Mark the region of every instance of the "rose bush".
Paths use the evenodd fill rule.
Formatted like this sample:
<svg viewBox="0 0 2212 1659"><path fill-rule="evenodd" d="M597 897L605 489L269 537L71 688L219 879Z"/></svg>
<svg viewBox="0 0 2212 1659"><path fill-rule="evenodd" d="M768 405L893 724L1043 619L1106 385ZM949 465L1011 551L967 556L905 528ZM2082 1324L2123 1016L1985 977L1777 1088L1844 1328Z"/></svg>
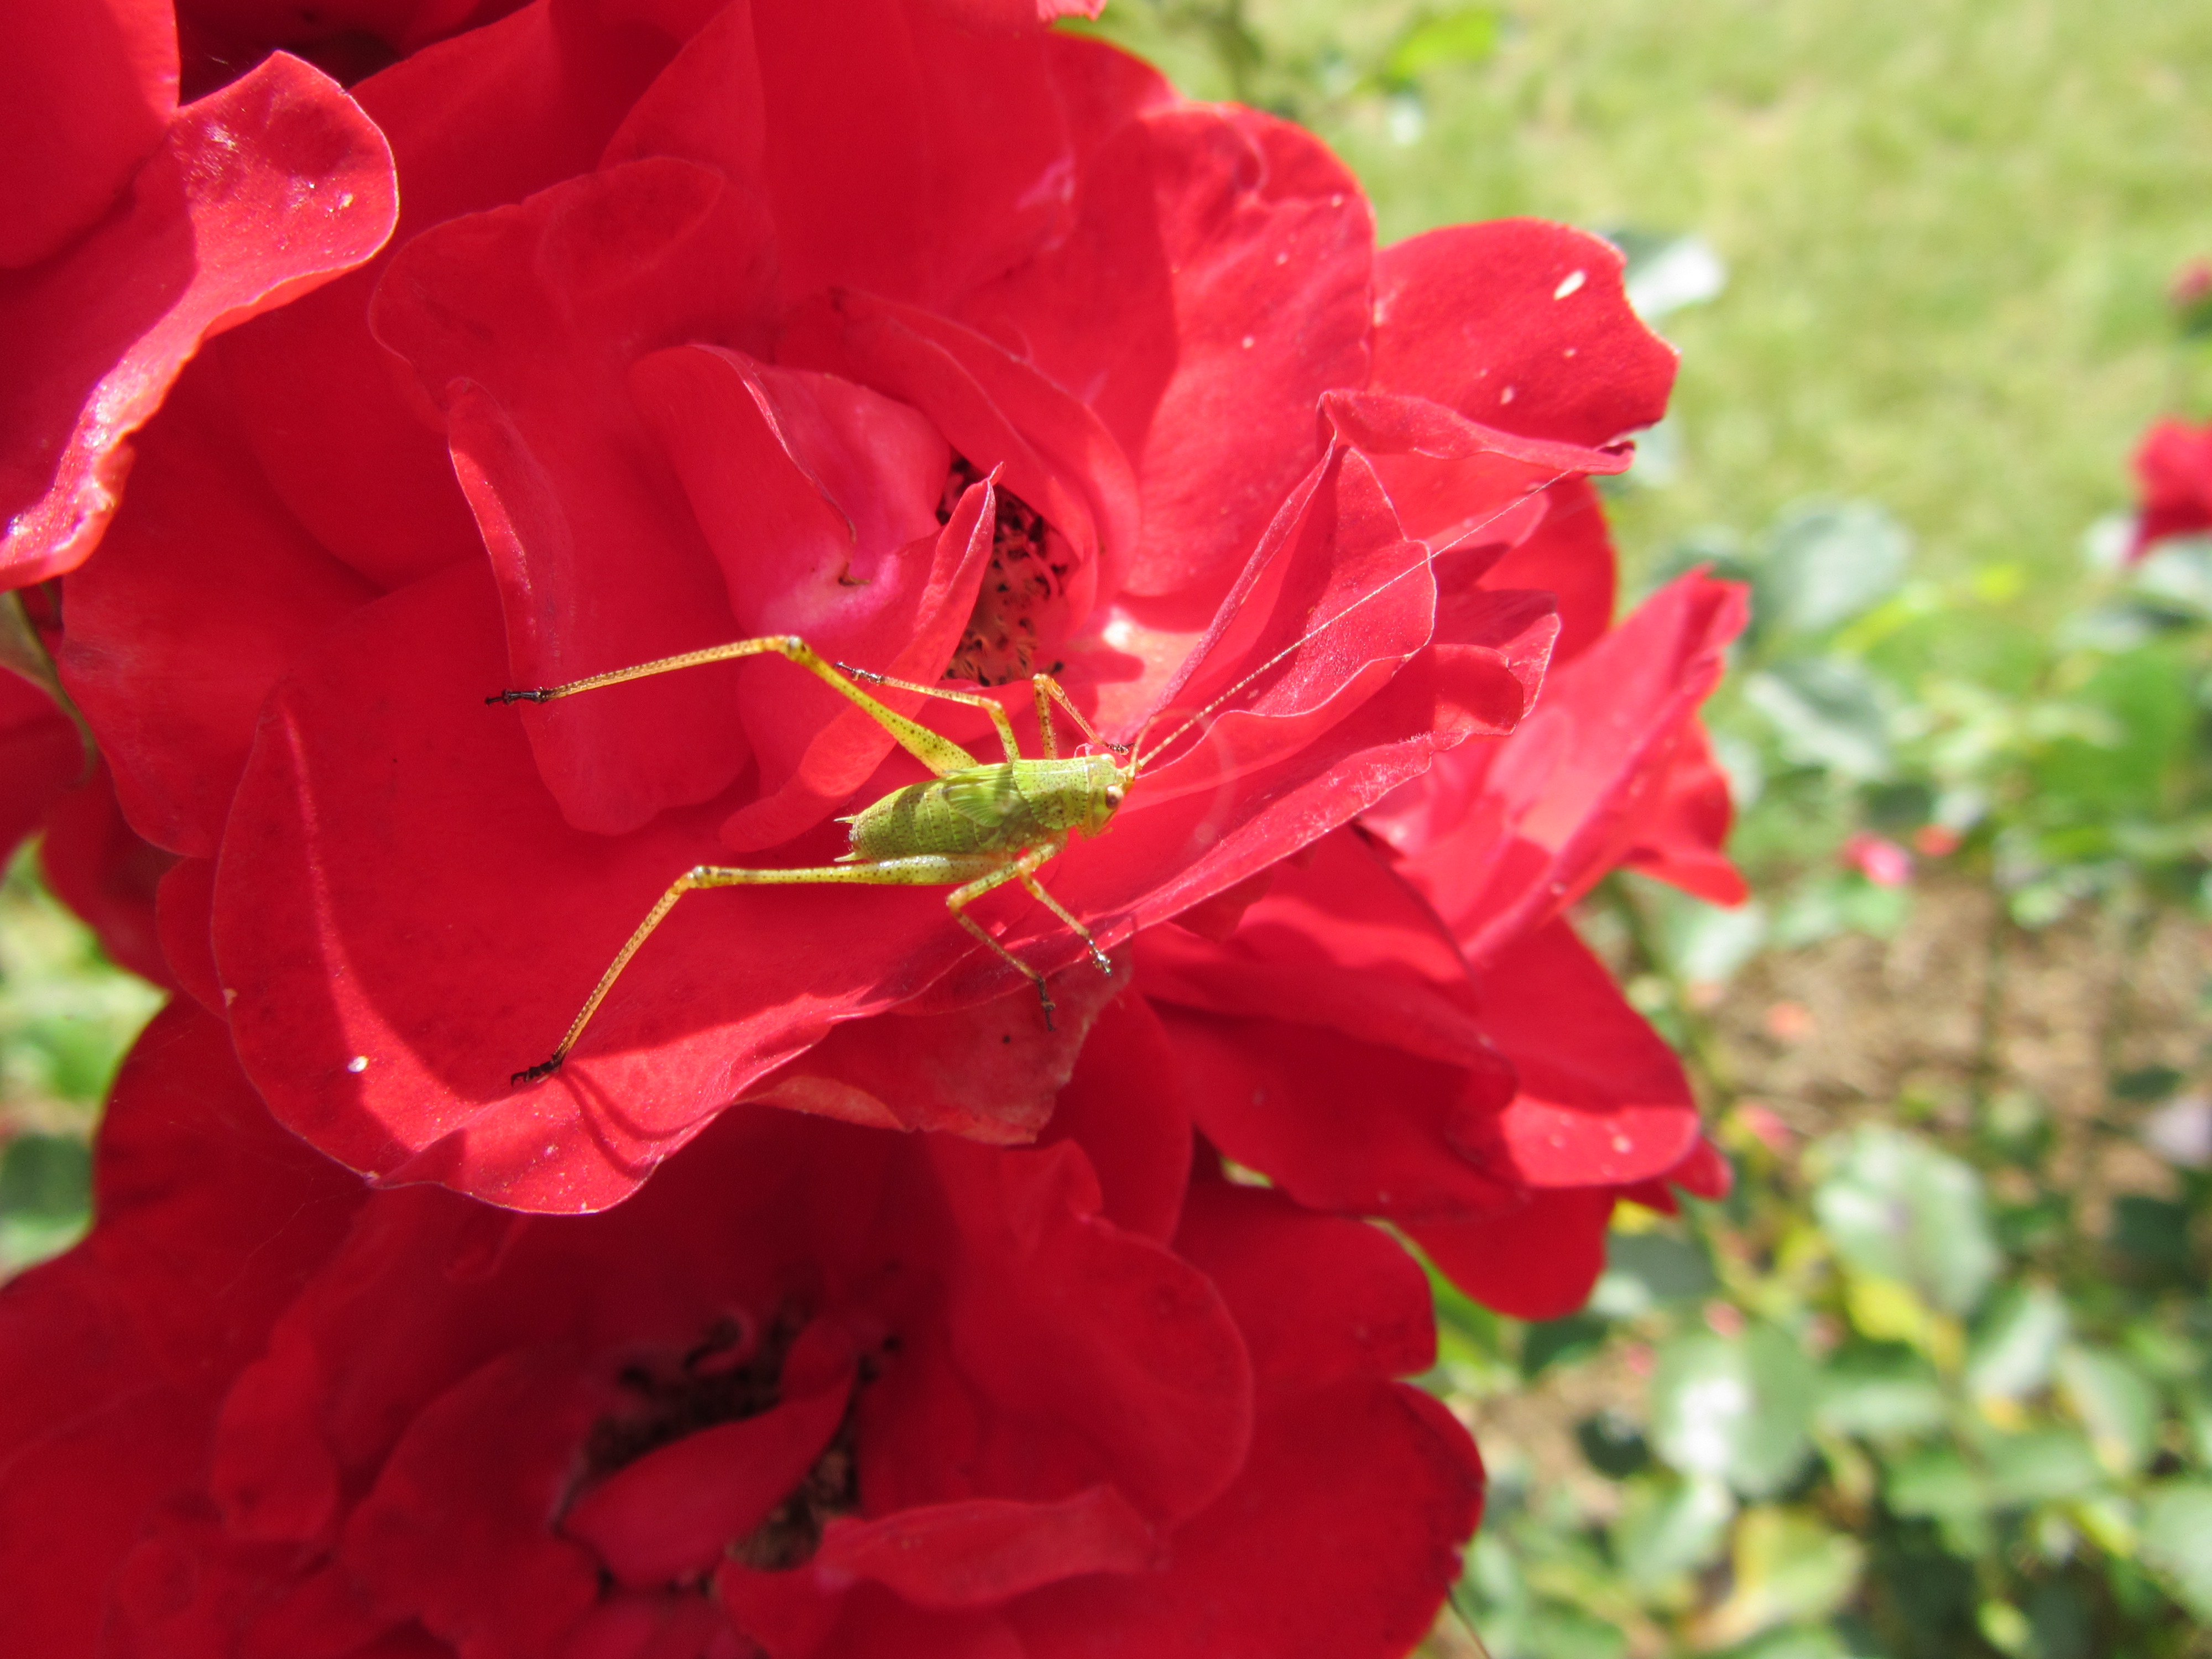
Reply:
<svg viewBox="0 0 2212 1659"><path fill-rule="evenodd" d="M159 895L162 943L176 979L228 1023L246 1071L282 1121L357 1170L552 1211L607 1206L738 1098L1007 1142L1035 1134L1108 992L1066 931L1016 893L977 908L1012 950L1063 978L1059 1033L925 890L739 889L686 900L636 961L560 1076L519 1091L508 1074L544 1054L620 941L673 876L697 863L821 863L842 846L833 814L920 775L880 730L784 663L758 661L633 684L542 708L485 709L482 699L755 633L798 631L830 655L916 679L998 684L1051 665L1109 732L1164 735L1217 702L1139 780L1115 823L1047 869L1048 884L1110 946L1228 892L1382 800L1459 744L1508 732L1529 708L1555 629L1587 645L1610 603L1609 562L1553 557L1562 617L1523 591L1514 559L1548 523L1564 549L1590 545L1576 477L1623 464L1615 440L1661 413L1674 358L1626 309L1613 250L1567 228L1522 221L1442 231L1379 252L1356 183L1306 135L1251 111L1188 104L1129 58L975 8L876 0L808 9L543 0L404 56L351 89L392 144L403 206L391 246L368 264L214 341L142 435L130 492L97 557L66 582L58 659L109 762L129 823L177 860Z"/></svg>
<svg viewBox="0 0 2212 1659"><path fill-rule="evenodd" d="M88 1243L0 1296L0 1624L15 1651L174 1659L265 1655L826 1659L883 1655L1380 1656L1404 1652L1435 1612L1477 1513L1480 1472L1464 1431L1428 1397L1391 1380L1431 1362L1431 1315L1419 1271L1384 1235L1194 1170L1159 1030L1138 1004L1102 1018L1041 1148L989 1149L951 1137L900 1137L762 1108L731 1112L624 1206L583 1218L515 1215L429 1186L373 1194L270 1120L214 1018L185 1001L156 1018L119 1080L100 1150L101 1226Z"/></svg>

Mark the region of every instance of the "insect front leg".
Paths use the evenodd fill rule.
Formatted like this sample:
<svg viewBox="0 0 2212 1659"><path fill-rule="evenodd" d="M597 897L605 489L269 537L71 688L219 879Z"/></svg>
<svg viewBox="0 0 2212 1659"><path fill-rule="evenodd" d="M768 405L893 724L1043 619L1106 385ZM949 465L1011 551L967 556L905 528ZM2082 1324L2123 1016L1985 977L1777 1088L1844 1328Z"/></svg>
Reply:
<svg viewBox="0 0 2212 1659"><path fill-rule="evenodd" d="M1015 763L1023 759L1013 729L1004 707L994 699L978 694L951 690L897 678L840 662L835 666L853 678L873 685L879 685L981 708L993 721L1008 763ZM1051 751L1048 732L1046 738L1048 756Z"/></svg>
<svg viewBox="0 0 2212 1659"><path fill-rule="evenodd" d="M1127 755L1131 746L1106 742L1053 676L1043 672L1032 677L1032 684L1044 756L1048 758L1057 757L1057 743L1052 706L1055 702L1072 720L1087 741L1115 754Z"/></svg>
<svg viewBox="0 0 2212 1659"><path fill-rule="evenodd" d="M992 886L1012 877L1012 865L994 868L991 861L975 858L925 855L852 865L775 869L749 869L706 866L696 866L673 882L647 913L608 966L549 1059L511 1076L511 1087L538 1081L557 1071L629 962L685 894L697 890L746 884L879 884L941 886L968 881L967 893L979 872L992 872L985 878ZM971 932L981 932L961 916Z"/></svg>
<svg viewBox="0 0 2212 1659"><path fill-rule="evenodd" d="M780 655L816 676L830 689L863 709L897 742L939 775L975 767L975 759L957 744L896 712L866 694L797 635L774 635L735 641L598 674L556 686L503 690L485 698L487 704L546 703L596 690L694 667L769 653ZM1000 720L1012 759L1012 738L1001 712Z"/></svg>

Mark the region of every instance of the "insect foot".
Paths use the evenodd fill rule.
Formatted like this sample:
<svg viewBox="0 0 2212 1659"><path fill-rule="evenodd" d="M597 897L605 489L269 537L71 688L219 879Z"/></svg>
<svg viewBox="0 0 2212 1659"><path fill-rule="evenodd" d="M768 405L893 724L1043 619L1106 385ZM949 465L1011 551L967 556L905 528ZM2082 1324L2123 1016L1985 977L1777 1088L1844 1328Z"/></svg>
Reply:
<svg viewBox="0 0 2212 1659"><path fill-rule="evenodd" d="M551 700L554 695L552 689L538 688L535 689L507 689L487 696L484 701L487 705L507 705L520 702L540 703Z"/></svg>
<svg viewBox="0 0 2212 1659"><path fill-rule="evenodd" d="M551 1075L560 1069L565 1060L565 1051L556 1053L546 1060L510 1075L510 1088L520 1087L542 1079Z"/></svg>

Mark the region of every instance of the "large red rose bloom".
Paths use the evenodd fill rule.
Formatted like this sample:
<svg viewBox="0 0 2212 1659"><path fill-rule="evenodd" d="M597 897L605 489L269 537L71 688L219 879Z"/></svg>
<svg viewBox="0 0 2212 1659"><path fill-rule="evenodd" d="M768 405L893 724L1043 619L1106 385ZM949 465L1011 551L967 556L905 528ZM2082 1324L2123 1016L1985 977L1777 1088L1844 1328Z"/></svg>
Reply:
<svg viewBox="0 0 2212 1659"><path fill-rule="evenodd" d="M1099 985L1077 939L1012 887L975 911L1074 1011L1048 1033L1012 969L958 929L930 889L742 888L687 899L639 956L558 1077L518 1091L509 1075L545 1054L620 942L673 877L696 864L817 865L842 850L835 816L921 775L881 729L784 662L667 675L538 708L486 710L482 699L766 631L800 633L826 655L924 682L1002 683L1052 665L1109 733L1175 735L1110 827L1047 866L1047 884L1108 946L1240 884L1527 710L1555 628L1549 605L1481 575L1582 498L1547 493L1622 464L1611 442L1661 412L1674 359L1626 311L1611 248L1564 228L1522 222L1437 233L1377 256L1358 186L1307 135L1247 110L1191 105L1109 49L913 0L793 9L540 3L411 55L352 88L392 142L404 204L392 249L360 270L222 337L143 435L129 496L101 553L65 593L63 674L103 742L131 823L182 860L163 885L161 931L176 976L229 1023L248 1072L282 1120L355 1168L555 1211L606 1206L738 1098L1018 1140L1067 1073ZM995 1112L793 1084L831 1035L886 1018L976 1022L990 1004L1014 1103ZM1586 570L1560 603L1602 620Z"/></svg>
<svg viewBox="0 0 2212 1659"><path fill-rule="evenodd" d="M102 1226L88 1245L0 1294L0 1605L21 1650L126 1659L211 1659L238 1654L574 1656L577 1659L866 1659L882 1653L1376 1659L1405 1651L1432 1616L1476 1515L1480 1474L1464 1431L1423 1395L1391 1381L1432 1358L1428 1298L1418 1269L1383 1235L1197 1172L1172 1091L1139 1085L1161 1073L1160 1036L1137 1012L1103 1019L1046 1147L1010 1151L869 1131L762 1108L730 1113L627 1206L592 1218L520 1217L431 1187L371 1195L267 1119L211 1016L185 1004L156 1020L119 1084L102 1147Z"/></svg>

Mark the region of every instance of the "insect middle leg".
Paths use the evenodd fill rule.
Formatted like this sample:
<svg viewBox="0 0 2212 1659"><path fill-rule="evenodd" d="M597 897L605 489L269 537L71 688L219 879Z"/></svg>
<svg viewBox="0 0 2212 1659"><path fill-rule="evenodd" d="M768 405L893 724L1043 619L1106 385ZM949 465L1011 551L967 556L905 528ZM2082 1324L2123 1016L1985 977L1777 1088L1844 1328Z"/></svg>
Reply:
<svg viewBox="0 0 2212 1659"><path fill-rule="evenodd" d="M1110 976L1113 969L1089 929L1036 882L1035 871L1064 849L1064 842L1053 840L1024 850L1018 857L964 884L947 897L946 906L955 921L1034 983L1039 994L1048 1030L1054 1029L1052 1017L1055 1009L1044 974L1016 957L963 911L969 903L1010 881L1017 881L1084 941L1098 969Z"/></svg>
<svg viewBox="0 0 2212 1659"><path fill-rule="evenodd" d="M945 886L965 883L947 903L964 894L982 891L1015 877L1016 863L975 857L925 855L859 864L778 869L753 869L698 866L679 877L660 896L611 961L550 1057L544 1061L511 1075L511 1087L538 1080L557 1071L627 966L684 895L697 890L745 884L878 884ZM1042 976L1018 961L956 908L955 917L1043 988Z"/></svg>
<svg viewBox="0 0 2212 1659"><path fill-rule="evenodd" d="M1009 763L1022 759L1005 707L996 700L977 694L900 679L840 662L835 667L864 682L983 708L993 721ZM1106 743L1059 683L1050 674L1040 673L1031 678L1042 754L1047 758L1058 758L1058 743L1052 708L1055 702L1077 726L1086 739L1114 752L1127 754L1129 745Z"/></svg>

